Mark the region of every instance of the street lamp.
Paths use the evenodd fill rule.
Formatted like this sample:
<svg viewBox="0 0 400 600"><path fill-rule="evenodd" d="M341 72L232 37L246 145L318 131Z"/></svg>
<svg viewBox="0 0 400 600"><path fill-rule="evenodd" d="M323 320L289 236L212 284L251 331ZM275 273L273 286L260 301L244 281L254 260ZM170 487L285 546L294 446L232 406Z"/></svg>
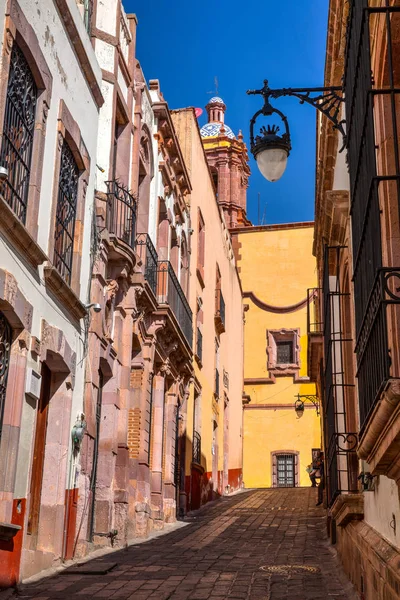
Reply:
<svg viewBox="0 0 400 600"><path fill-rule="evenodd" d="M319 415L319 405L318 396L314 395L307 394L303 395L298 394L294 397L298 399L296 399L294 407L297 417L300 418L303 416L305 407L305 402L309 401L313 404L316 410L318 417Z"/></svg>
<svg viewBox="0 0 400 600"><path fill-rule="evenodd" d="M343 96L339 95L342 91L341 87L301 88L270 89L268 85L268 81L264 79L264 87L258 90L247 90L248 95L262 95L264 100L264 106L255 113L250 122L250 149L263 176L269 181L273 182L279 180L285 171L291 148L291 140L287 117L280 111L271 105L270 98L278 98L284 96L293 96L298 98L301 104L308 103L321 112L333 123L333 128L339 130L343 138L343 145L340 152L346 147L346 135L344 127L345 120L339 120L341 104L344 100ZM254 127L259 115L271 116L275 113L280 117L285 127L285 132L278 136L279 126L260 127L260 135L254 135Z"/></svg>

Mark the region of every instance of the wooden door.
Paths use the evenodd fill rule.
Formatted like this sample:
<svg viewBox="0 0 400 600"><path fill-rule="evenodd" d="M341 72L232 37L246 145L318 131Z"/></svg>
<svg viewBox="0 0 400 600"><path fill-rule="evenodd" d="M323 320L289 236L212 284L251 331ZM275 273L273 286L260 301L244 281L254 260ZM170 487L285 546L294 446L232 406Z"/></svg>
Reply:
<svg viewBox="0 0 400 600"><path fill-rule="evenodd" d="M43 476L43 471L45 451L47 428L48 411L51 389L51 372L43 362L41 374L42 375L41 388L41 392L37 410L36 426L31 477L30 494L29 515L27 533L37 538L39 520L40 506Z"/></svg>

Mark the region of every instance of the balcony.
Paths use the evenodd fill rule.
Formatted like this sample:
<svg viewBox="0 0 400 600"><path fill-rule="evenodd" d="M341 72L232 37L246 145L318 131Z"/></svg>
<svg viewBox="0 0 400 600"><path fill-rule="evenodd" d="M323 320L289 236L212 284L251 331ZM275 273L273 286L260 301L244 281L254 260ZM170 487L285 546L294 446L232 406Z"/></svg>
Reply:
<svg viewBox="0 0 400 600"><path fill-rule="evenodd" d="M168 304L177 321L186 340L191 348L193 340L192 317L192 312L186 298L173 269L169 261L159 261L157 273L157 299L160 304Z"/></svg>
<svg viewBox="0 0 400 600"><path fill-rule="evenodd" d="M155 296L157 295L157 277L158 255L148 234L142 233L138 233L136 237L136 251L141 261L144 268L144 276Z"/></svg>
<svg viewBox="0 0 400 600"><path fill-rule="evenodd" d="M135 247L136 211L136 201L132 193L122 184L118 181L106 181L107 191L107 200L106 227L111 235L122 241L134 250Z"/></svg>
<svg viewBox="0 0 400 600"><path fill-rule="evenodd" d="M309 288L307 291L308 304L307 302L307 327L308 349L307 364L309 377L312 382L316 382L318 377L320 360L322 356L323 346L323 330L322 307L321 303L322 297L322 292L321 288Z"/></svg>
<svg viewBox="0 0 400 600"><path fill-rule="evenodd" d="M225 304L221 289L216 289L216 304L215 321L215 325L217 333L220 334L225 332Z"/></svg>
<svg viewBox="0 0 400 600"><path fill-rule="evenodd" d="M196 431L194 431L193 440L193 445L192 462L197 464L200 465L201 463L201 435Z"/></svg>
<svg viewBox="0 0 400 600"><path fill-rule="evenodd" d="M202 362L202 345L203 341L202 334L199 328L197 328L196 350L196 357L201 364Z"/></svg>

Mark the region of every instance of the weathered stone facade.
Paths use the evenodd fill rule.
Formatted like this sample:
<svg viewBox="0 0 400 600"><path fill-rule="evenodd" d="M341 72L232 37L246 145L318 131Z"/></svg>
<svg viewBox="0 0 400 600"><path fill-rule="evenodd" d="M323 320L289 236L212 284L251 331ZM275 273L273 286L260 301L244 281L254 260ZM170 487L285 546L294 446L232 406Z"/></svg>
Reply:
<svg viewBox="0 0 400 600"><path fill-rule="evenodd" d="M101 72L77 7L72 3L43 1L40 5L24 0L11 0L1 5L6 9L0 16L2 35L0 75L0 128L2 136L1 161L7 172L6 181L1 184L0 203L0 319L1 323L0 382L0 587L5 587L59 562L64 558L68 533L76 524L74 479L81 466L80 457L71 449L71 429L77 420L81 423L85 366L82 356L90 264L91 217L93 205L98 119L98 111L103 102L100 86ZM71 202L67 217L66 201ZM66 179L69 183L68 191L64 186Z"/></svg>
<svg viewBox="0 0 400 600"><path fill-rule="evenodd" d="M325 78L325 86L340 86L344 82L347 141L345 152L339 153L342 140L326 119L322 118L317 141L317 186L314 249L317 258L320 293L315 308L319 330L309 330L310 354L310 375L325 400L324 409L328 518L331 541L336 544L346 571L365 600L399 597L400 581L397 567L400 557L400 539L396 524L400 518L399 487L399 462L398 375L400 366L398 352L398 289L393 287L400 258L398 243L398 195L395 188L396 170L394 166L396 147L393 141L393 124L398 116L397 97L394 91L395 105L390 105L388 89L395 84L397 56L393 51L398 41L397 13L390 10L397 2L358 2L349 4L340 0L330 0ZM356 71L354 60L356 54L360 58ZM363 113L363 126L357 119ZM368 102L374 93L373 106Z"/></svg>

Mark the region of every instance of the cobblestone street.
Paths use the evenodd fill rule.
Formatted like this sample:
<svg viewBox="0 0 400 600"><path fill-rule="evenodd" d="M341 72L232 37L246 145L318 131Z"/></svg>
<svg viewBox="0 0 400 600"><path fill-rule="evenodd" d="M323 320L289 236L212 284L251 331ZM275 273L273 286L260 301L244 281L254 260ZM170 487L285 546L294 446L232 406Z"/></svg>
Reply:
<svg viewBox="0 0 400 600"><path fill-rule="evenodd" d="M108 598L123 600L145 600L149 598L160 600L252 599L267 600L315 600L320 599L351 600L356 598L326 538L325 511L315 507L315 489L278 489L247 492L216 503L189 520L187 525L155 539L103 557L87 564L105 568L117 563L107 574L61 574L20 588L19 597L40 600L71 598Z"/></svg>

